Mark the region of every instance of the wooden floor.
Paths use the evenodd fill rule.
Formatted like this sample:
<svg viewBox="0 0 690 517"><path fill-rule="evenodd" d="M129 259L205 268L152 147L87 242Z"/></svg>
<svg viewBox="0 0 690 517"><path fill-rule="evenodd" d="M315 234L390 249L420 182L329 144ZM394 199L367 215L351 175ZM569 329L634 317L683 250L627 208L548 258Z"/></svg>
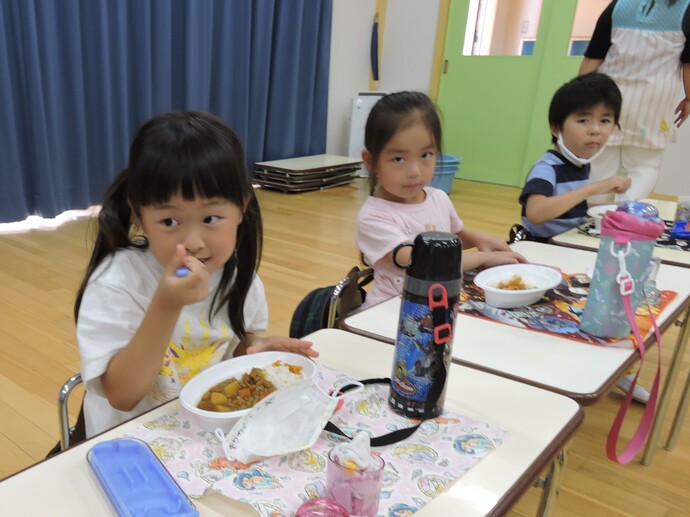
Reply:
<svg viewBox="0 0 690 517"><path fill-rule="evenodd" d="M71 313L74 294L84 269L89 249L88 220L69 223L54 231L33 231L24 234L0 235L0 466L0 479L43 458L58 438L56 403L59 385L80 368ZM265 245L260 274L266 286L270 310L270 333L286 335L294 306L313 288L334 283L359 261L355 241L355 216L367 194L365 180L359 179L349 186L318 192L292 195L260 190L258 194L265 223ZM679 516L690 514L690 426L685 422L679 444L672 453L659 448L651 466L643 467L637 461L624 467L605 459L604 448L606 436L621 399L620 394L612 392L597 404L587 408L585 421L570 444L568 463L563 475L556 515L565 517L591 515ZM466 226L506 237L511 224L519 220L518 190L514 188L455 180L451 196ZM532 487L516 505L510 515L534 515L540 491ZM662 358L666 369L677 332L674 328L665 335ZM688 373L689 363L686 356L681 372L682 380ZM641 414L640 407L634 407L629 416L632 421ZM650 370L643 373L645 381L651 378ZM672 404L673 409L679 397L675 392ZM666 430L671 422L667 416Z"/></svg>

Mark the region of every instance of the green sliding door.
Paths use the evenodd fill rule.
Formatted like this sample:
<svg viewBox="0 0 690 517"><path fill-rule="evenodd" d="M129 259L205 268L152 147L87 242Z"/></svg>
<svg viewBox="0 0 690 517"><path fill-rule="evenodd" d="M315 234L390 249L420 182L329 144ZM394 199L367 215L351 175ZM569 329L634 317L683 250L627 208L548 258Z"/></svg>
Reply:
<svg viewBox="0 0 690 517"><path fill-rule="evenodd" d="M523 41L519 51L532 55L463 55L466 27L471 0L451 0L444 52L444 68L440 81L438 103L443 121L444 152L459 155L463 159L458 177L506 185L520 186L534 161L551 146L547 117L549 102L554 91L562 84L576 75L582 58L568 55L576 0L542 0L535 42ZM507 8L508 3L521 0L497 0L496 9ZM528 22L521 22L523 33L528 29Z"/></svg>

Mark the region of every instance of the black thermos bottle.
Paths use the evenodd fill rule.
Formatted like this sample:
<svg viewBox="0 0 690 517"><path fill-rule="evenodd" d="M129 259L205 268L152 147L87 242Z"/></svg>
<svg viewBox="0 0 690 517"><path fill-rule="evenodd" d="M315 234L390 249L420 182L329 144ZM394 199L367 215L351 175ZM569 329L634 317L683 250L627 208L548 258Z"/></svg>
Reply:
<svg viewBox="0 0 690 517"><path fill-rule="evenodd" d="M450 365L455 316L461 290L462 278L461 271L462 243L457 235L445 232L423 232L416 237L414 243L402 246L412 246L412 257L409 265L400 265L396 259L397 248L392 258L398 266L406 269L392 371L389 404L394 411L415 418L432 418L442 413L447 375Z"/></svg>

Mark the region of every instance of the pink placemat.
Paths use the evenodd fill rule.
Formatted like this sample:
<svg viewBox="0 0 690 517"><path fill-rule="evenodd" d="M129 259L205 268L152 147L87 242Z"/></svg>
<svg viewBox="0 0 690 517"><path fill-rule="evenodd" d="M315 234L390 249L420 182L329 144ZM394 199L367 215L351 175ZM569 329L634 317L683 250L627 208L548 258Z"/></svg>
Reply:
<svg viewBox="0 0 690 517"><path fill-rule="evenodd" d="M262 517L292 516L304 500L325 496L325 476L328 450L343 438L324 431L311 449L247 465L227 460L214 434L200 428L189 414L181 410L142 425L127 435L142 439L148 443L185 492L192 497L200 497L211 491L216 491L232 499L251 504ZM398 515L400 511L416 511L435 497L448 486L508 439L508 433L488 423L451 412L445 412L441 417L424 422L410 438L392 445L376 449L387 461L378 515ZM331 420L347 433L363 430L376 437L397 429L411 426L416 423L391 411L386 401L389 389L387 385L371 385L348 398ZM318 367L317 381L323 388L332 387L348 377L325 367Z"/></svg>

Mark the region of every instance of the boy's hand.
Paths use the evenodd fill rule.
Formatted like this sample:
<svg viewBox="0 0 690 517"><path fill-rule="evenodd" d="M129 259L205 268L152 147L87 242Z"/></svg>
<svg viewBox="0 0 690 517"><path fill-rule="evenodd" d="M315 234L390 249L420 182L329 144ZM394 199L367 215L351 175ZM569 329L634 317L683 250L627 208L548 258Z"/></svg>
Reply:
<svg viewBox="0 0 690 517"><path fill-rule="evenodd" d="M626 176L615 176L592 183L594 190L594 194L622 193L628 190L631 184L631 179Z"/></svg>

